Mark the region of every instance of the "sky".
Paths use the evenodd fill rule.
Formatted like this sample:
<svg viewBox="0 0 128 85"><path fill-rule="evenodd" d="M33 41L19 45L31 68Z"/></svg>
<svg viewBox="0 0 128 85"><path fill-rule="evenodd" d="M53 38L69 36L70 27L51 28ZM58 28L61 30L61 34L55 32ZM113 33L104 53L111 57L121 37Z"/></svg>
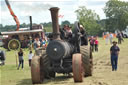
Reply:
<svg viewBox="0 0 128 85"><path fill-rule="evenodd" d="M52 7L58 7L60 8L59 13L59 15L63 15L63 17L59 18L59 23L61 23L63 21L67 20L71 22L71 23L75 23L73 22L77 21L77 17L75 11L76 10L77 10L79 6L86 6L87 9L90 9L96 12L100 17L100 19L104 19L106 18L104 13L103 10L104 6L105 8L105 3L109 0L9 0L9 4L10 2L11 7L15 14L18 18L21 24L24 23L29 23L29 16L32 16L32 19L33 23L38 23L36 24L47 22L51 22L51 17L49 9ZM7 25L14 25L16 24L12 16L11 16L9 11L5 3L5 0L0 0L0 24ZM120 0L123 1L128 1L128 0Z"/></svg>

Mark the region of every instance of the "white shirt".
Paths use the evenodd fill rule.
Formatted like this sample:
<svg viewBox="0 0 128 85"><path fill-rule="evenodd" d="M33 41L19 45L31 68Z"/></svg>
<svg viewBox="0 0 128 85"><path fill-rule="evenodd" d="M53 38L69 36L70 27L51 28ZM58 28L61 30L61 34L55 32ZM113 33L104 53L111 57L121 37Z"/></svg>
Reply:
<svg viewBox="0 0 128 85"><path fill-rule="evenodd" d="M112 38L113 38L113 34L110 34L109 37Z"/></svg>
<svg viewBox="0 0 128 85"><path fill-rule="evenodd" d="M36 42L39 47L40 45L40 41L38 41Z"/></svg>
<svg viewBox="0 0 128 85"><path fill-rule="evenodd" d="M27 56L29 57L27 58L32 59L33 55L32 53Z"/></svg>

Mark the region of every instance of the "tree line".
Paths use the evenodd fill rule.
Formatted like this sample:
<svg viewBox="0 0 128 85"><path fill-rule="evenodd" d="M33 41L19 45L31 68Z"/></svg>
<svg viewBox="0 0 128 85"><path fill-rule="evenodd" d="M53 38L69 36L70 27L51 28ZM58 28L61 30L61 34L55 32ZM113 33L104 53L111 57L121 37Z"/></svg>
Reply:
<svg viewBox="0 0 128 85"><path fill-rule="evenodd" d="M8 25L2 26L4 25L0 24L0 32L9 31L15 31L16 29L16 25ZM52 24L52 22L47 22L49 23L44 22L46 23L40 23L40 25L42 25L47 28L51 28ZM26 28L30 27L30 24L22 23L24 24L20 24L20 28ZM33 23L33 25L37 25L39 24Z"/></svg>
<svg viewBox="0 0 128 85"><path fill-rule="evenodd" d="M116 30L122 31L122 30L126 29L126 28L128 25L128 2L117 0L109 0L106 4L103 10L106 16L106 19L100 20L99 15L97 14L93 11L89 9L88 9L84 6L80 6L79 9L78 8L75 12L77 13L77 18L80 22L85 28L90 35L98 35L102 33L103 32L114 32Z"/></svg>
<svg viewBox="0 0 128 85"><path fill-rule="evenodd" d="M106 19L103 19L101 20L98 14L94 13L96 12L92 10L86 8L86 6L80 6L75 12L77 15L77 19L80 23L81 24L84 26L86 31L87 31L88 35L102 35L102 32L114 32L115 30L119 30L121 31L125 29L128 24L128 2L117 0L109 0L106 4L103 10L106 16ZM3 26L1 23L0 25L0 31L12 31L16 30L16 25L9 25ZM52 28L52 22L46 22L48 23L44 22L46 23L41 23L39 24L43 25L46 30L46 31L50 32L52 31L51 26ZM69 24L67 25L73 26L74 23L70 23L70 21L66 20L62 22L60 26L63 27L64 24ZM31 25L29 24L24 23L20 25L20 28L28 27ZM32 23L35 24L37 23Z"/></svg>

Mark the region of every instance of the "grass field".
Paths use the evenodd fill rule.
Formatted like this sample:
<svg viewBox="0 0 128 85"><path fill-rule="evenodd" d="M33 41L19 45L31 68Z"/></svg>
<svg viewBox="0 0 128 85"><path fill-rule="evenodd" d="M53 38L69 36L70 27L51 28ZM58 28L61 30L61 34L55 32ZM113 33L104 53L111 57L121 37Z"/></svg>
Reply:
<svg viewBox="0 0 128 85"><path fill-rule="evenodd" d="M17 70L16 63L16 55L15 57L16 52L14 51L6 51L6 63L5 65L0 67L0 85L32 85L31 76L30 67L28 65L28 54L29 50L27 49L22 50L25 52L24 59L24 69ZM99 38L99 52L95 52L93 53L94 59L94 75L92 77L84 78L84 80L83 85L113 85L117 85L115 81L114 84L110 82L106 84L89 84L89 83L86 84L86 82L93 82L95 83L95 80L97 80L104 76L105 74L107 77L107 72L109 75L109 71L111 74L111 66L107 65L109 66L105 67L103 66L104 62L108 64L110 64L110 59L109 61L110 56L110 52L109 50L111 46L109 43L109 45L105 45L105 40L104 40L101 38ZM47 84L48 85L56 85L54 84L61 85L81 85L81 83L74 83L73 78L66 78L66 76L60 75L58 75L55 79L47 80L45 80L43 85ZM119 46L121 50L120 52L120 56L123 56L128 57L128 39L124 39L124 42L120 45ZM124 67L122 71L121 69L117 74L117 75L121 75L127 71L126 68L124 66L126 66L126 64L122 64L126 62L128 66L128 60L124 62L121 58L119 58L121 63L119 66L119 68L120 68ZM125 83L128 83L127 81L125 82L124 80L124 83L119 83L121 84L119 85L126 85ZM109 81L109 78L104 78L106 82ZM5 50L6 49L0 48L1 49ZM107 68L106 70L103 68ZM128 76L127 74L127 78L128 80ZM116 41L118 40L116 39L115 39ZM101 64L103 65L100 65Z"/></svg>

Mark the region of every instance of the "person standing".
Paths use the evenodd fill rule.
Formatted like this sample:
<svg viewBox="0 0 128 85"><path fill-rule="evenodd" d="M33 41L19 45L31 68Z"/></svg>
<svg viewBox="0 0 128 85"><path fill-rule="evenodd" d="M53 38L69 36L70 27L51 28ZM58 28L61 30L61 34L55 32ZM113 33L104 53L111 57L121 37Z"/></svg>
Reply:
<svg viewBox="0 0 128 85"><path fill-rule="evenodd" d="M39 38L35 38L34 41L34 50L36 50L36 48L39 48L41 44Z"/></svg>
<svg viewBox="0 0 128 85"><path fill-rule="evenodd" d="M103 31L102 36L104 41L105 40L105 36Z"/></svg>
<svg viewBox="0 0 128 85"><path fill-rule="evenodd" d="M118 40L118 44L121 44L122 42L121 43L122 37L121 33L118 33L117 36Z"/></svg>
<svg viewBox="0 0 128 85"><path fill-rule="evenodd" d="M5 65L5 59L6 59L5 55L5 51L0 50L0 61L1 61L0 65Z"/></svg>
<svg viewBox="0 0 128 85"><path fill-rule="evenodd" d="M21 63L22 65L22 70L24 68L24 64L23 53L22 49L20 47L20 51L18 53L19 60L19 64L17 69L19 70Z"/></svg>
<svg viewBox="0 0 128 85"><path fill-rule="evenodd" d="M31 66L31 61L33 56L34 56L32 52L33 51L30 51L28 56L29 60L29 66Z"/></svg>
<svg viewBox="0 0 128 85"><path fill-rule="evenodd" d="M28 44L29 50L32 50L32 37L29 37L29 41Z"/></svg>
<svg viewBox="0 0 128 85"><path fill-rule="evenodd" d="M109 40L110 40L110 44L112 44L113 35L110 31Z"/></svg>
<svg viewBox="0 0 128 85"><path fill-rule="evenodd" d="M95 51L98 52L98 42L99 44L97 37L95 39Z"/></svg>
<svg viewBox="0 0 128 85"><path fill-rule="evenodd" d="M70 40L72 37L72 32L71 28L73 28L68 26L70 25L65 25L63 29L64 32L64 36L66 40Z"/></svg>
<svg viewBox="0 0 128 85"><path fill-rule="evenodd" d="M120 49L117 45L117 42L115 41L113 41L113 45L110 49L111 59L112 71L116 71L117 70L118 58L119 53Z"/></svg>
<svg viewBox="0 0 128 85"><path fill-rule="evenodd" d="M41 47L45 47L46 42L44 37L41 42Z"/></svg>
<svg viewBox="0 0 128 85"><path fill-rule="evenodd" d="M36 38L37 48L41 47L40 46L40 42L39 38Z"/></svg>
<svg viewBox="0 0 128 85"><path fill-rule="evenodd" d="M106 46L108 44L109 38L109 32L107 32L106 37Z"/></svg>
<svg viewBox="0 0 128 85"><path fill-rule="evenodd" d="M94 46L95 40L93 36L92 35L90 39L89 40L92 53L93 51L94 53Z"/></svg>
<svg viewBox="0 0 128 85"><path fill-rule="evenodd" d="M35 37L33 44L34 46L34 50L36 50L37 46L37 42Z"/></svg>

